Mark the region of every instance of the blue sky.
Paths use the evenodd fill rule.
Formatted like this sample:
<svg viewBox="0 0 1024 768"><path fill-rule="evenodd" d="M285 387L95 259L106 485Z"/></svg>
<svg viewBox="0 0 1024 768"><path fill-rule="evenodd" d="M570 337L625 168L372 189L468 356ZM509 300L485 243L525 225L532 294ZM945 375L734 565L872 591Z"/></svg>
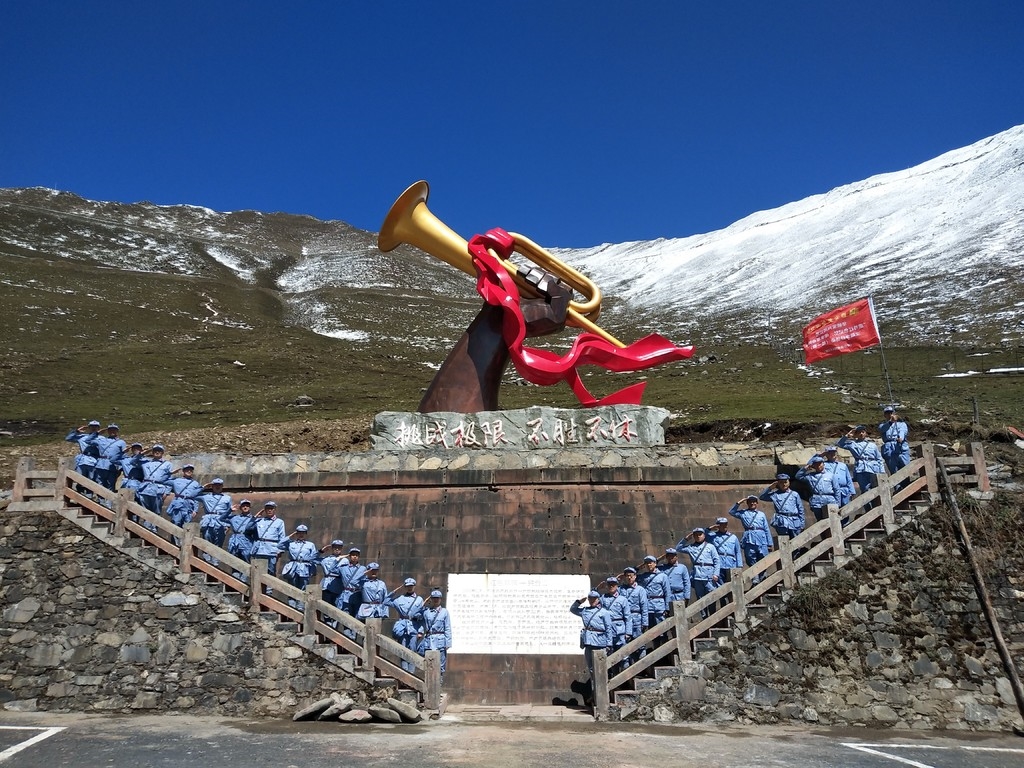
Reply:
<svg viewBox="0 0 1024 768"><path fill-rule="evenodd" d="M879 173L902 169L1024 122L1024 3L1017 0L790 1L560 2L162 2L7 2L0 14L0 187L48 186L95 199L303 213L376 231L397 194L418 178L431 182L430 209L465 238L496 225L520 232L545 246L578 246L689 235L721 228L745 216Z"/></svg>

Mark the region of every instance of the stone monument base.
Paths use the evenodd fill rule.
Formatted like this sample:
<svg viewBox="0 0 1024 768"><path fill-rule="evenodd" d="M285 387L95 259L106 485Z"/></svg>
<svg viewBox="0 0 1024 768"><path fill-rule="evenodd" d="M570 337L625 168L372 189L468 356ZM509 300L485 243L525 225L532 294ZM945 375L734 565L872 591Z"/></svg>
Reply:
<svg viewBox="0 0 1024 768"><path fill-rule="evenodd" d="M533 451L540 449L563 448L650 447L665 445L665 429L671 416L667 410L650 406L618 405L581 409L563 409L544 407L471 413L440 412L436 413L382 412L375 417L371 430L371 447L376 450L425 450Z"/></svg>

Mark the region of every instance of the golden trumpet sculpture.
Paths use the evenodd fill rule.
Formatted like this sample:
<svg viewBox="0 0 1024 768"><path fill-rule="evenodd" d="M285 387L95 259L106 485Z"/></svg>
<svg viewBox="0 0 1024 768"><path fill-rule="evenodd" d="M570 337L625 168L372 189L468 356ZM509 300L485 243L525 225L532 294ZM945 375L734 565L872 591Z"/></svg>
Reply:
<svg viewBox="0 0 1024 768"><path fill-rule="evenodd" d="M429 184L425 181L418 181L405 190L388 212L378 236L378 248L387 253L405 242L475 277L476 271L467 248L468 242L442 222L428 209L426 202L429 195ZM586 330L621 348L627 346L593 322L600 315L601 291L592 281L527 238L517 233L509 232L516 242L516 251L585 297L583 302L570 302L565 323ZM526 281L515 264L499 257L492 251L515 281L521 296L533 298L541 295L534 286Z"/></svg>

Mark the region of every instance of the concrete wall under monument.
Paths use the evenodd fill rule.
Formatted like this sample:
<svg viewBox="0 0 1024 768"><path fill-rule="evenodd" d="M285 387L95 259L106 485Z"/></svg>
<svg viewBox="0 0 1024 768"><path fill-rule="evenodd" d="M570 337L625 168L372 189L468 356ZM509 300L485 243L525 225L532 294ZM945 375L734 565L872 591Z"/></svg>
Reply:
<svg viewBox="0 0 1024 768"><path fill-rule="evenodd" d="M801 464L814 450L795 443L776 447L720 444L650 448L574 449L529 453L372 451L349 455L190 456L201 478L221 474L237 500L246 495L256 506L273 497L290 530L299 522L310 524L312 539L322 544L338 536L363 550L363 562L377 560L388 587L396 587L406 575L418 579L420 594L435 585L447 590L453 578L477 574L534 575L572 586L568 595L537 609L579 624L568 612L570 600L583 594L580 586L620 572L649 553L660 555L696 525L706 526L742 496L763 490L779 468ZM455 703L544 703L572 697L572 682L587 679L581 653L519 652L451 653L445 688ZM528 619L529 603L520 602L501 618L503 624Z"/></svg>

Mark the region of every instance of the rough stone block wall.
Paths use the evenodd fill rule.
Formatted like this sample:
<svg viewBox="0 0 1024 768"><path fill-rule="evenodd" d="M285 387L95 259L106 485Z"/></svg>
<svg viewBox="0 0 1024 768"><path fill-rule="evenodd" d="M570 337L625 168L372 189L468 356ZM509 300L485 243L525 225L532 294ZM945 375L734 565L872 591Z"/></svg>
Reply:
<svg viewBox="0 0 1024 768"><path fill-rule="evenodd" d="M730 646L702 653L678 675L664 679L659 690L640 694L637 706L622 713L626 719L733 721L763 723L787 721L909 729L1003 730L1020 721L1016 703L958 547L944 531L938 508L908 528L872 548L847 568L800 589L782 612ZM993 596L1019 670L1024 672L1024 597L1018 565L996 575L1006 586Z"/></svg>
<svg viewBox="0 0 1024 768"><path fill-rule="evenodd" d="M4 510L0 517L0 702L6 709L116 713L161 711L244 716L289 716L301 705L341 690L365 702L369 685L270 632L215 597L218 587L203 585L201 575L168 576L139 564L52 513L14 513Z"/></svg>

